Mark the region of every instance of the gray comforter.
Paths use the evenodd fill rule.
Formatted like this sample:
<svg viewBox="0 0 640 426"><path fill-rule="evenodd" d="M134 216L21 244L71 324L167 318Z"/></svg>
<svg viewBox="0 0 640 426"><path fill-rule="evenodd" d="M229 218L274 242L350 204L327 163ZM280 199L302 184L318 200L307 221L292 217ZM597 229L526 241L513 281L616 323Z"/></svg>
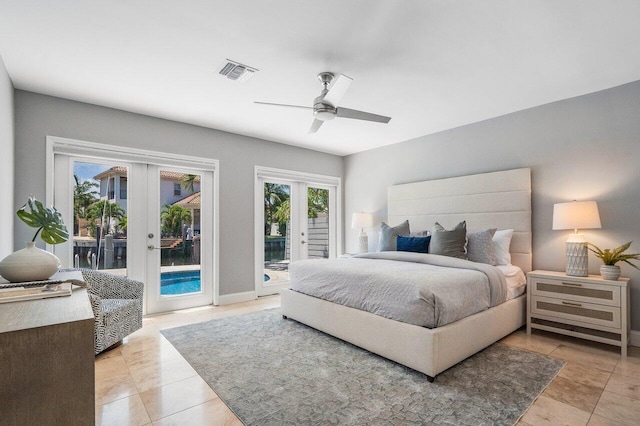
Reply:
<svg viewBox="0 0 640 426"><path fill-rule="evenodd" d="M505 278L501 271L493 266L444 256L404 252L382 252L358 255L351 258L296 261L289 268L292 290L399 321L430 328L442 326L497 305L504 302L507 297L507 287Z"/></svg>

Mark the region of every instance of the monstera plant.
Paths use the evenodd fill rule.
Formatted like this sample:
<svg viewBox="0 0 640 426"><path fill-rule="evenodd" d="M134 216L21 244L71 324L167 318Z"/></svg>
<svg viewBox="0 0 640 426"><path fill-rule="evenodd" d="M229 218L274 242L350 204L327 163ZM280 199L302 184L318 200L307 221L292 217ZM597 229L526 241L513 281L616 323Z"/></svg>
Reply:
<svg viewBox="0 0 640 426"><path fill-rule="evenodd" d="M33 197L30 197L27 202L17 212L17 216L30 227L36 228L36 232L26 248L15 252L8 256L0 262L0 275L11 282L37 281L49 279L60 268L60 260L53 254L35 247L35 242L39 234L43 242L54 245L68 241L69 235L60 213L53 207L47 208Z"/></svg>
<svg viewBox="0 0 640 426"><path fill-rule="evenodd" d="M42 240L46 243L54 245L65 242L69 239L69 234L63 221L62 216L54 207L47 208L33 197L30 197L28 201L17 212L17 216L25 223L29 226L37 229L31 242L35 242L39 232Z"/></svg>

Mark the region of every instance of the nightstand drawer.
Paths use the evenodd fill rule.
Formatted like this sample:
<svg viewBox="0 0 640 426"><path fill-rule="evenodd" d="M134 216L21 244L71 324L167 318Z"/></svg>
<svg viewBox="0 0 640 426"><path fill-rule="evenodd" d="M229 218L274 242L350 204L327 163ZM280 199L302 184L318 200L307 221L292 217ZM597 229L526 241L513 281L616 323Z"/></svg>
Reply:
<svg viewBox="0 0 640 426"><path fill-rule="evenodd" d="M619 307L615 307L589 303L579 302L571 300L563 300L552 298L536 296L532 296L530 303L531 313L537 315L543 315L547 317L563 318L581 322L588 324L592 324L619 329L621 326L621 313Z"/></svg>
<svg viewBox="0 0 640 426"><path fill-rule="evenodd" d="M583 282L577 282L570 280L539 278L531 280L531 295L573 301L620 307L621 292L620 287L602 284Z"/></svg>

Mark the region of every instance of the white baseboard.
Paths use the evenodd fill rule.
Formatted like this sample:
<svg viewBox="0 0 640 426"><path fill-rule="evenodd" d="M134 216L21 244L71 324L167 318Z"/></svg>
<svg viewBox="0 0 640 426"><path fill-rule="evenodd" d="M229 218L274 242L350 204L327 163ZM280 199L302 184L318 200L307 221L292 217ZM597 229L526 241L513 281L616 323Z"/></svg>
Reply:
<svg viewBox="0 0 640 426"><path fill-rule="evenodd" d="M249 292L233 293L234 294L220 295L219 298L219 305L226 305L243 302L249 301L257 299L256 292L254 291L247 291Z"/></svg>
<svg viewBox="0 0 640 426"><path fill-rule="evenodd" d="M640 331L632 330L630 332L630 345L633 346L640 347Z"/></svg>

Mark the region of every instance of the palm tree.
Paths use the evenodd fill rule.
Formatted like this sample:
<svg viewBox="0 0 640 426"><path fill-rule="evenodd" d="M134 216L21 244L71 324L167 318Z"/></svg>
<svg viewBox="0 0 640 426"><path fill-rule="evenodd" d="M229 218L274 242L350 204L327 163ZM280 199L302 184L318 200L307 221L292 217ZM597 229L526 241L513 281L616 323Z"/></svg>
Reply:
<svg viewBox="0 0 640 426"><path fill-rule="evenodd" d="M308 187L308 218L316 218L321 213L328 213L329 209L329 191L326 189Z"/></svg>
<svg viewBox="0 0 640 426"><path fill-rule="evenodd" d="M97 200L100 194L94 189L99 186L96 182L89 180L81 181L78 175L74 174L74 178L75 182L74 187L74 233L78 233L79 223L79 219L86 218L87 208Z"/></svg>
<svg viewBox="0 0 640 426"><path fill-rule="evenodd" d="M307 201L308 208L308 218L317 218L320 213L328 213L329 209L328 199L329 191L324 189L308 187L308 203ZM273 217L277 219L280 223L285 223L290 220L290 199L288 198L275 208L275 211Z"/></svg>
<svg viewBox="0 0 640 426"><path fill-rule="evenodd" d="M91 236L95 236L95 226L97 221L100 220L100 224L105 228L103 232L107 233L115 230L111 229L112 219L119 223L122 219L126 217L126 212L121 206L114 202L107 200L101 200L94 203L86 209L86 215L89 225L89 232Z"/></svg>
<svg viewBox="0 0 640 426"><path fill-rule="evenodd" d="M277 222L283 223L287 221L280 221L276 216L276 212L281 204L289 200L290 195L289 190L289 186L287 185L265 182L264 185L264 201L265 223L265 235L269 234L271 228L271 224Z"/></svg>
<svg viewBox="0 0 640 426"><path fill-rule="evenodd" d="M192 194L194 191L194 184L198 177L198 175L190 174L187 174L183 175L180 181L181 186L186 190L191 192Z"/></svg>
<svg viewBox="0 0 640 426"><path fill-rule="evenodd" d="M115 227L116 227L116 232L120 232L126 236L127 230L127 225L128 223L127 216L125 216L120 219L119 220Z"/></svg>
<svg viewBox="0 0 640 426"><path fill-rule="evenodd" d="M165 205L162 210L161 217L162 225L161 223L161 228L163 235L174 237L178 238L182 236L182 231L183 223L191 223L191 213L186 209L178 205Z"/></svg>

